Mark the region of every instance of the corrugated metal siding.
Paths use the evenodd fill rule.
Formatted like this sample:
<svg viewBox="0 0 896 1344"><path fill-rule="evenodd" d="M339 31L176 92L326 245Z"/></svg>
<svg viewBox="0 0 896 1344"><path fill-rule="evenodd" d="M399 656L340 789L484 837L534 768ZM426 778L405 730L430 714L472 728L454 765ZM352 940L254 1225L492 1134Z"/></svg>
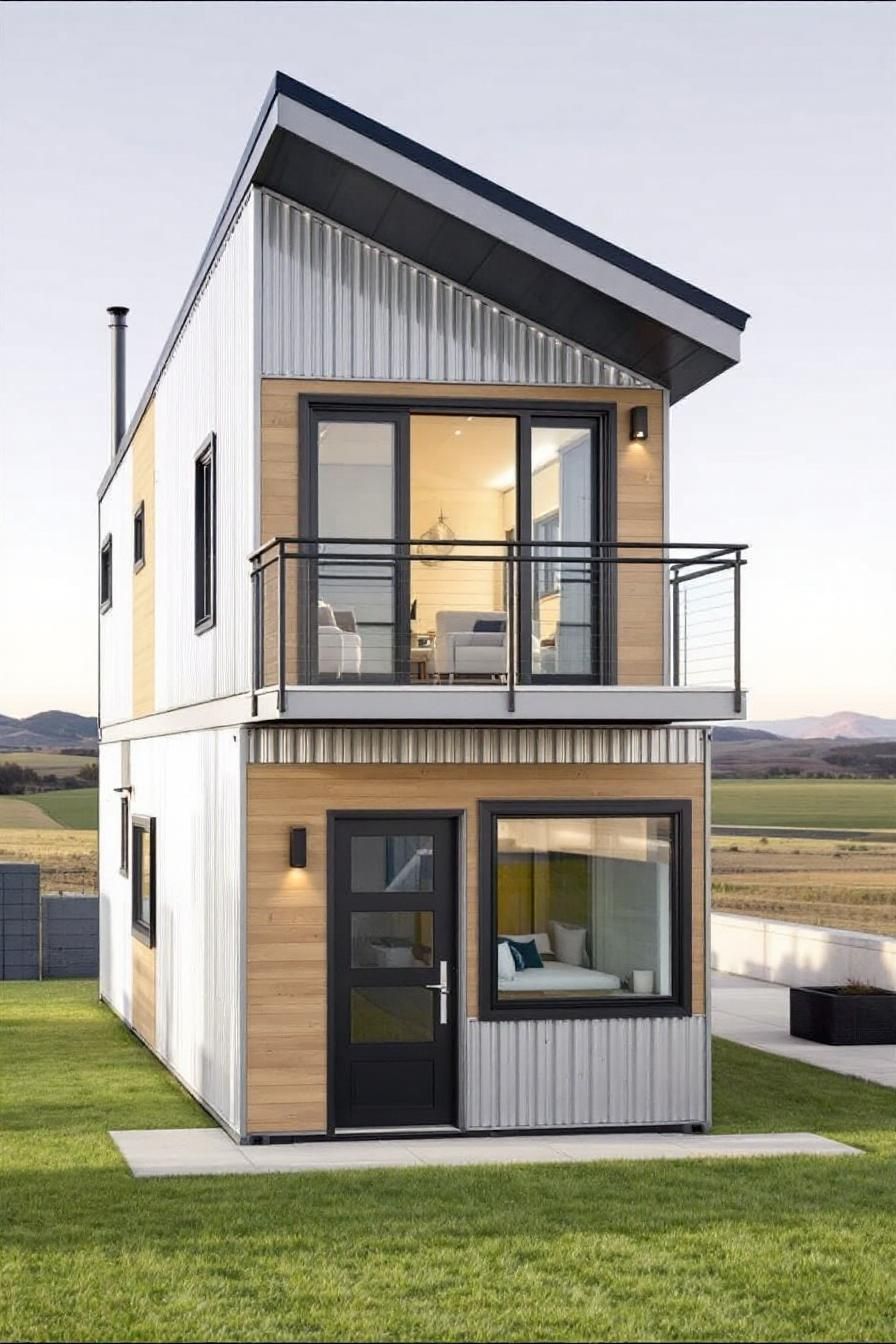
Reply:
<svg viewBox="0 0 896 1344"><path fill-rule="evenodd" d="M489 728L292 727L278 726L249 729L249 761L259 764L697 764L703 761L705 730L678 728L593 728L589 727Z"/></svg>
<svg viewBox="0 0 896 1344"><path fill-rule="evenodd" d="M99 665L101 720L105 723L127 721L132 717L133 683L133 541L132 453L122 463L100 506L100 543L108 535L112 535L112 607L99 616Z"/></svg>
<svg viewBox="0 0 896 1344"><path fill-rule="evenodd" d="M98 862L100 964L100 994L127 1022L132 1019L131 890L129 878L120 874L120 794L113 791L127 782L122 776L123 744L111 743L99 747L99 774L98 785L100 842Z"/></svg>
<svg viewBox="0 0 896 1344"><path fill-rule="evenodd" d="M257 389L254 374L254 237L256 201L250 192L198 298L159 383L156 394L156 709L160 711L249 689L251 674L250 590L247 558L255 543L255 430ZM217 624L199 638L194 632L194 457L211 431L216 434L217 564Z"/></svg>
<svg viewBox="0 0 896 1344"><path fill-rule="evenodd" d="M242 878L241 771L239 739L231 729L132 741L131 747L132 803L133 814L155 816L157 851L156 1026L156 1051L192 1090L234 1129L239 1129L242 1044ZM101 836L104 852L116 844L114 827L105 826Z"/></svg>
<svg viewBox="0 0 896 1344"><path fill-rule="evenodd" d="M571 1021L468 1022L466 1045L466 1127L470 1129L527 1128L575 1126L619 1126L704 1123L706 1119L705 1074L705 1018L586 1019Z"/></svg>
<svg viewBox="0 0 896 1344"><path fill-rule="evenodd" d="M265 191L261 193L263 226L262 372L267 376L322 378L611 386L656 386L592 352L587 351L500 308L486 299L404 259L303 208Z"/></svg>

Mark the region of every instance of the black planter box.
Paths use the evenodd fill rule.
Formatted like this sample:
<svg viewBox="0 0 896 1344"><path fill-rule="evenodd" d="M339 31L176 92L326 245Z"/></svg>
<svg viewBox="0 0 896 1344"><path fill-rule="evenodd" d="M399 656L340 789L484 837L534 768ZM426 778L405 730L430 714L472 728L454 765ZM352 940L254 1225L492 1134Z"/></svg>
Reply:
<svg viewBox="0 0 896 1344"><path fill-rule="evenodd" d="M837 986L791 987L790 992L790 1035L830 1045L875 1045L896 1043L896 992L883 990L867 994L840 993Z"/></svg>

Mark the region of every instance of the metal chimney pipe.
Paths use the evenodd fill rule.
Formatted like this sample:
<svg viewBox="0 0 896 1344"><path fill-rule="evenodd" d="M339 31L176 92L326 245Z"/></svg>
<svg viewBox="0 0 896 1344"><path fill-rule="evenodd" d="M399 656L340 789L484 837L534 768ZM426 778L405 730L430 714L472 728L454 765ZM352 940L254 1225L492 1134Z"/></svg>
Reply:
<svg viewBox="0 0 896 1344"><path fill-rule="evenodd" d="M111 353L111 420L112 454L113 460L125 434L126 425L125 414L126 371L125 355L126 317L129 311L128 307L115 306L107 308L110 319L109 326L112 332Z"/></svg>

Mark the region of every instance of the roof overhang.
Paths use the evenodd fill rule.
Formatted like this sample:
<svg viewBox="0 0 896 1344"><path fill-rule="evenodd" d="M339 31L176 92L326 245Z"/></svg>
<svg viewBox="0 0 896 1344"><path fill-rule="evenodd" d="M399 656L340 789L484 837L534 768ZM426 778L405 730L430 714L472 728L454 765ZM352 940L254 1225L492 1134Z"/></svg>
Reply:
<svg viewBox="0 0 896 1344"><path fill-rule="evenodd" d="M738 362L746 313L295 80L278 71L267 94L189 290L127 434L100 489L101 495L128 445L218 249L249 187L268 187L393 251L668 389L674 403Z"/></svg>

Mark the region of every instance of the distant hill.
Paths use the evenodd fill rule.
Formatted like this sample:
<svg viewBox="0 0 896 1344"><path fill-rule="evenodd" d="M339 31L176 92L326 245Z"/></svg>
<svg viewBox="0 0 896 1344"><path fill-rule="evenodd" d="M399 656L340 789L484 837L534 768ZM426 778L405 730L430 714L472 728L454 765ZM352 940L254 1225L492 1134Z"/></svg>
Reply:
<svg viewBox="0 0 896 1344"><path fill-rule="evenodd" d="M713 733L714 743L739 742L774 741L781 740L779 736L769 731L750 727L744 727L723 725L714 728Z"/></svg>
<svg viewBox="0 0 896 1344"><path fill-rule="evenodd" d="M896 778L896 741L865 740L776 738L769 734L757 734L735 740L722 738L719 734L728 730L715 729L713 735L712 769L716 778L768 778L792 776L856 777L861 778Z"/></svg>
<svg viewBox="0 0 896 1344"><path fill-rule="evenodd" d="M97 718L52 709L21 719L0 714L0 750L10 751L82 749L95 750L97 746Z"/></svg>
<svg viewBox="0 0 896 1344"><path fill-rule="evenodd" d="M777 736L794 739L840 738L864 740L896 739L896 719L863 714L850 711L841 711L825 716L811 716L773 721L751 722L747 725L748 729L769 732Z"/></svg>

